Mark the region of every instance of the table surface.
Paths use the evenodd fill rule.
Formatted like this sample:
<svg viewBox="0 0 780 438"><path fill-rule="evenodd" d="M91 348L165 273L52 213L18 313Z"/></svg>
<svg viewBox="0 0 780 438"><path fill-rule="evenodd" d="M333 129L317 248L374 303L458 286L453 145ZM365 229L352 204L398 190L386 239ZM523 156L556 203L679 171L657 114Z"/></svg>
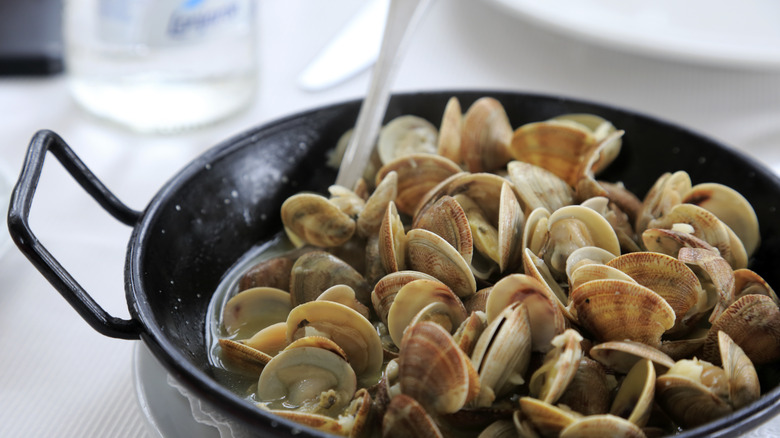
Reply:
<svg viewBox="0 0 780 438"><path fill-rule="evenodd" d="M434 2L416 33L393 86L396 91L451 89L501 89L566 95L616 105L677 122L746 152L780 172L780 72L700 65L622 52L578 41L520 19L488 1L448 0ZM368 70L341 85L319 92L303 92L294 81L299 72L362 5L360 0L331 0L327 2L288 0L258 3L260 72L258 97L248 110L218 125L178 135L140 135L103 122L79 110L70 97L64 75L47 78L7 78L0 80L0 164L12 177L18 174L29 139L38 129L49 128L60 134L100 179L126 204L140 211L162 185L189 161L220 141L250 127L302 110L364 95L370 79ZM0 436L149 437L132 381L132 354L136 342L106 338L90 328L14 247L5 252L0 260L0 401ZM31 215L32 226L41 241L110 314L128 318L123 281L124 253L131 229L107 216L52 159L46 163Z"/></svg>

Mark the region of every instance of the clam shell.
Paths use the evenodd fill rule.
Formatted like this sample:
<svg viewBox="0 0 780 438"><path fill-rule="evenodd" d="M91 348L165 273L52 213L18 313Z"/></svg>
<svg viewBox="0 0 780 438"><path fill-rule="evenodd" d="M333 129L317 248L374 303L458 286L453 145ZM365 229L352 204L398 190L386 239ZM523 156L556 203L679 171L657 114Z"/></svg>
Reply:
<svg viewBox="0 0 780 438"><path fill-rule="evenodd" d="M526 212L530 212L537 208L544 208L549 211L554 211L561 207L574 204L574 193L571 187L563 180L551 172L541 167L521 161L515 161L508 162L507 168L510 179L517 190L519 199Z"/></svg>
<svg viewBox="0 0 780 438"><path fill-rule="evenodd" d="M610 341L593 346L588 353L592 358L598 361L607 367L623 374L627 374L635 364L641 360L646 359L650 360L658 369L664 372L673 366L675 362L671 357L656 348L650 346L639 342L629 341Z"/></svg>
<svg viewBox="0 0 780 438"><path fill-rule="evenodd" d="M635 252L622 255L608 262L607 266L614 267L627 274L638 283L651 289L665 299L673 309L676 315L675 326L670 330L670 334L687 330L685 317L689 316L689 312L698 308L701 301L706 299L699 280L694 272L683 262L673 257L663 254L651 252Z"/></svg>
<svg viewBox="0 0 780 438"><path fill-rule="evenodd" d="M380 226L378 237L378 249L381 262L386 272L390 273L406 269L406 252L407 238L402 221L399 215L394 202L391 201L388 205L383 219Z"/></svg>
<svg viewBox="0 0 780 438"><path fill-rule="evenodd" d="M497 99L489 97L484 97L475 101L468 109L462 119L461 157L466 169L473 172L493 171L504 167L510 159L508 148L513 136L513 130L503 106Z"/></svg>
<svg viewBox="0 0 780 438"><path fill-rule="evenodd" d="M418 216L413 224L413 228L419 228L428 230L440 236L457 249L467 263L471 263L474 245L471 230L467 216L461 205L453 197L446 195L440 198L436 201L422 214Z"/></svg>
<svg viewBox="0 0 780 438"><path fill-rule="evenodd" d="M584 417L580 414L562 408L531 397L521 397L519 400L520 410L531 423L541 436L546 437L557 437L566 428Z"/></svg>
<svg viewBox="0 0 780 438"><path fill-rule="evenodd" d="M460 167L449 159L433 154L423 154L419 153L401 157L387 163L380 168L376 176L377 185L389 172L396 172L398 176L397 191L395 202L399 211L410 216L414 214L418 206L428 192L447 179L461 171Z"/></svg>
<svg viewBox="0 0 780 438"><path fill-rule="evenodd" d="M399 381L401 392L413 398L428 411L436 413L452 413L461 409L465 404L476 396L478 389L476 372L465 354L456 344L450 334L438 324L427 322L421 322L408 328L401 343L398 361L399 367Z"/></svg>
<svg viewBox="0 0 780 438"><path fill-rule="evenodd" d="M683 197L682 202L697 205L713 213L730 228L734 231L744 245L748 258L754 253L760 242L759 224L754 210L748 201L737 191L725 185L716 183L704 183L693 186Z"/></svg>
<svg viewBox="0 0 780 438"><path fill-rule="evenodd" d="M451 333L466 319L467 315L465 308L459 298L443 283L437 280L418 279L405 284L397 293L390 307L387 319L387 324L390 335L394 343L399 346L405 330L421 311L431 304L438 303L442 305L434 311L441 313L444 318L445 330Z"/></svg>
<svg viewBox="0 0 780 438"><path fill-rule="evenodd" d="M443 438L444 436L435 422L427 413L423 406L412 398L404 394L399 394L391 399L385 415L382 420L382 438L407 438L411 437L420 438Z"/></svg>
<svg viewBox="0 0 780 438"><path fill-rule="evenodd" d="M703 356L706 360L716 363L720 362L717 334L720 330L724 332L739 345L754 364L759 365L769 363L780 359L780 310L771 298L763 295L747 295L737 300L724 311L713 323L704 345Z"/></svg>
<svg viewBox="0 0 780 438"><path fill-rule="evenodd" d="M660 376L656 380L656 400L662 408L675 422L683 427L694 427L724 416L732 412L732 408L721 395L721 391L713 392L713 389L702 383L704 371L712 365L697 361L684 360L679 362L665 374Z"/></svg>
<svg viewBox="0 0 780 438"><path fill-rule="evenodd" d="M675 315L670 305L661 297L650 289L635 283L612 279L591 281L583 284L573 291L570 296L578 321L600 341L624 340L626 339L641 342L653 346L659 346L661 335L674 325Z"/></svg>
<svg viewBox="0 0 780 438"><path fill-rule="evenodd" d="M531 396L538 398L548 403L555 403L560 397L574 378L583 354L580 343L583 339L581 335L572 329L568 329L561 334L552 339L551 343L554 348L548 353L542 366L537 369L530 378L529 389Z"/></svg>
<svg viewBox="0 0 780 438"><path fill-rule="evenodd" d="M437 147L437 154L449 159L456 163L462 163L461 147L463 116L461 106L457 97L453 96L448 101L445 107L439 129L439 135Z"/></svg>
<svg viewBox="0 0 780 438"><path fill-rule="evenodd" d="M289 197L281 206L281 218L286 231L293 234L291 241L301 240L306 243L320 247L333 247L341 245L350 239L355 231L356 225L354 220L323 196L317 194L301 193Z"/></svg>
<svg viewBox="0 0 780 438"><path fill-rule="evenodd" d="M404 270L390 273L380 279L375 285L374 289L371 294L371 300L375 311L383 323L387 325L387 315L398 291L405 285L415 280L421 279L436 280L433 276L418 271Z"/></svg>
<svg viewBox="0 0 780 438"><path fill-rule="evenodd" d="M609 436L609 437L632 438L644 438L646 437L642 429L625 419L612 415L607 414L605 415L594 415L583 418L573 423L562 430L559 436L561 438L599 438Z"/></svg>
<svg viewBox="0 0 780 438"><path fill-rule="evenodd" d="M290 408L304 412L328 414L340 413L352 399L357 389L357 383L355 373L348 363L339 355L327 349L309 346L284 350L277 355L265 366L259 378L256 395L258 401L270 409ZM323 403L320 396L325 392L329 393L327 403Z"/></svg>
<svg viewBox="0 0 780 438"><path fill-rule="evenodd" d="M363 237L367 237L375 234L378 232L389 203L396 200L398 192L398 174L394 171L390 171L381 180L374 191L365 203L365 206L357 217L356 225L358 234Z"/></svg>
<svg viewBox="0 0 780 438"><path fill-rule="evenodd" d="M760 383L756 370L753 364L744 352L725 332L718 331L718 342L724 371L728 380L729 385L729 399L732 405L735 409L739 409L759 399L761 394Z"/></svg>
<svg viewBox="0 0 780 438"><path fill-rule="evenodd" d="M398 158L417 153L435 154L437 149L438 129L427 120L415 115L402 115L391 120L382 127L378 136L376 149L381 161L385 165Z"/></svg>
<svg viewBox="0 0 780 438"><path fill-rule="evenodd" d="M532 350L546 352L552 348L551 340L565 330L565 320L558 304L558 300L552 295L547 287L538 280L525 274L511 274L496 282L487 298L486 306L487 322L493 322L504 309L515 303L524 303L529 311L529 321L531 326L532 344Z"/></svg>
<svg viewBox="0 0 780 438"><path fill-rule="evenodd" d="M476 290L476 281L469 266L457 250L439 236L429 231L421 229L412 229L407 234L407 250L408 264L411 269L423 272L433 276L448 286L460 297L464 298L474 294Z"/></svg>
<svg viewBox="0 0 780 438"><path fill-rule="evenodd" d="M488 325L478 339L471 356L471 361L479 374L480 388L479 395L475 403L478 407L490 406L496 398L521 384L530 360L531 346L530 322L526 305L522 303L514 303L503 310L499 316Z"/></svg>
<svg viewBox="0 0 780 438"><path fill-rule="evenodd" d="M341 259L324 251L313 251L303 255L297 259L291 271L290 292L290 298L293 306L315 300L323 292L333 286L341 284L350 286L355 292L357 300L367 306L370 301L370 287L365 279L358 271Z"/></svg>
<svg viewBox="0 0 780 438"><path fill-rule="evenodd" d="M651 413L655 390L656 373L652 362L647 359L641 359L635 363L621 384L610 409L610 414L624 418L640 427L644 427L647 423Z"/></svg>
<svg viewBox="0 0 780 438"><path fill-rule="evenodd" d="M275 323L285 321L292 307L290 293L279 289L268 287L256 287L240 292L228 300L222 312L222 322L227 333L236 339L247 339L259 331Z"/></svg>
<svg viewBox="0 0 780 438"><path fill-rule="evenodd" d="M575 411L585 415L606 414L609 410L612 395L610 393L611 389L607 379L606 369L603 365L596 361L587 357L582 357L572 380L567 386L565 391L558 400L558 403L569 407Z"/></svg>
<svg viewBox="0 0 780 438"><path fill-rule="evenodd" d="M338 303L327 301L311 301L295 307L290 313L287 319L287 339L288 343L302 337L311 335L327 337L335 342L344 350L352 367L360 380L364 382L376 383L380 376L383 359L383 351L379 336L370 322L356 311L348 307Z"/></svg>

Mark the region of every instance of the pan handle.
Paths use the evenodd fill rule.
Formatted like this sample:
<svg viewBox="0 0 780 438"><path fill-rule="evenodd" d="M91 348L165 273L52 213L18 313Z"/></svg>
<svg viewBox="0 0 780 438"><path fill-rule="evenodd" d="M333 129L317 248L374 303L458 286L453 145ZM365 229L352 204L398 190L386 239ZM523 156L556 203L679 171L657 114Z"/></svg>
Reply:
<svg viewBox="0 0 780 438"><path fill-rule="evenodd" d="M8 228L15 243L32 263L82 317L88 323L98 332L109 337L128 339L138 339L142 331L141 324L132 318L127 320L111 316L97 303L59 263L38 240L29 227L29 212L38 183L47 151L53 154L76 181L112 216L123 223L132 226L140 219L142 213L128 208L109 191L75 154L59 135L51 131L41 130L33 136L17 183L13 190L8 215Z"/></svg>

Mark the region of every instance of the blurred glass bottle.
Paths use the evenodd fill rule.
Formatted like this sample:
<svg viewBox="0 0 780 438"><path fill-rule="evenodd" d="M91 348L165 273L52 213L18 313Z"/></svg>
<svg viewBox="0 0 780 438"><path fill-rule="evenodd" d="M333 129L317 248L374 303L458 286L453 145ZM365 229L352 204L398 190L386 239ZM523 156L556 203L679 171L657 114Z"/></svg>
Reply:
<svg viewBox="0 0 780 438"><path fill-rule="evenodd" d="M256 22L254 0L64 0L64 15L65 65L73 96L80 105L98 116L144 132L173 132L208 124L225 118L248 106L254 99L257 77Z"/></svg>

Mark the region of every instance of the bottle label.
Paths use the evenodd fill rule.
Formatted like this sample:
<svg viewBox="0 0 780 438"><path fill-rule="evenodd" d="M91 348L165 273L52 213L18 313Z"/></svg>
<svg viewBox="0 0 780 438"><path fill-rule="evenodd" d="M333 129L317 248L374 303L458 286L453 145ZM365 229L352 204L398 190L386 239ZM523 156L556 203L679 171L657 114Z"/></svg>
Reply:
<svg viewBox="0 0 780 438"><path fill-rule="evenodd" d="M247 21L252 17L250 9L252 5L246 0L99 0L99 9L98 32L102 39L107 43L161 46L187 44L219 35L246 31Z"/></svg>

